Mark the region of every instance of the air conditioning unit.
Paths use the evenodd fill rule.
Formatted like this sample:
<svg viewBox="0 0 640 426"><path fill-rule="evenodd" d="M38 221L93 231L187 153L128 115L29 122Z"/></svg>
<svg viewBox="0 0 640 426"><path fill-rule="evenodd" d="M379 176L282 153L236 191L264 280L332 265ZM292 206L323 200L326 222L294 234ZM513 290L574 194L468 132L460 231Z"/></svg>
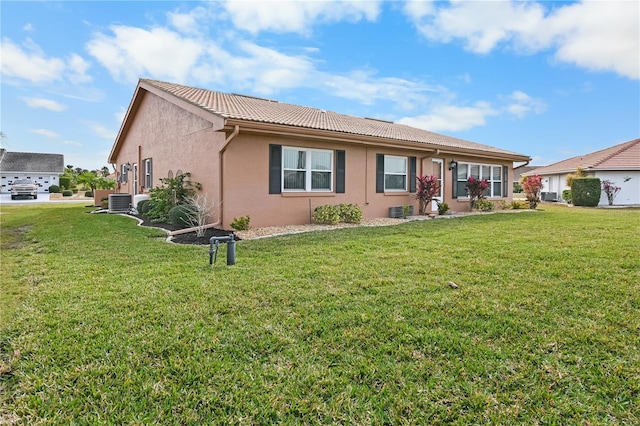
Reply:
<svg viewBox="0 0 640 426"><path fill-rule="evenodd" d="M541 196L542 201L557 201L557 193L555 192L543 192L542 191Z"/></svg>
<svg viewBox="0 0 640 426"><path fill-rule="evenodd" d="M131 194L110 194L108 197L108 209L110 213L117 213L124 212L128 211L131 204Z"/></svg>
<svg viewBox="0 0 640 426"><path fill-rule="evenodd" d="M407 216L413 216L413 207L412 205L408 205L408 210L406 215L405 214L404 210L405 206L395 206L389 207L389 217L392 218L403 218Z"/></svg>

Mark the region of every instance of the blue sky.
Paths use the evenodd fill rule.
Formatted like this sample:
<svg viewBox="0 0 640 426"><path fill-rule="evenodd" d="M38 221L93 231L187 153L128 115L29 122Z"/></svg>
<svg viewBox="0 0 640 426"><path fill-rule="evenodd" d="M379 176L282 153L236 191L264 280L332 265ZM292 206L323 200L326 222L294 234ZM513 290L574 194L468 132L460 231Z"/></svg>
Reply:
<svg viewBox="0 0 640 426"><path fill-rule="evenodd" d="M1 146L12 151L63 153L67 164L94 170L105 165L139 78L149 78L226 92L248 94L347 114L385 119L530 155L536 165L544 165L640 137L640 1L537 2L533 1L261 1L5 1L0 2L1 28L1 108L0 129L5 136Z"/></svg>

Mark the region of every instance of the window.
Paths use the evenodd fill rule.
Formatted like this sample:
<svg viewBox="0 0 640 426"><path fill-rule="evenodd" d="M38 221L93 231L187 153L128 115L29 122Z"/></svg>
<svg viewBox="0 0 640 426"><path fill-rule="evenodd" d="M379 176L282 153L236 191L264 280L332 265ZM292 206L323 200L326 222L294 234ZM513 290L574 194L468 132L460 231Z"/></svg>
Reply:
<svg viewBox="0 0 640 426"><path fill-rule="evenodd" d="M139 175L138 164L134 163L132 167L133 167L133 183L134 195L136 195L139 193L138 186Z"/></svg>
<svg viewBox="0 0 640 426"><path fill-rule="evenodd" d="M407 191L407 182L408 164L407 157L401 157L386 155L384 157L384 191Z"/></svg>
<svg viewBox="0 0 640 426"><path fill-rule="evenodd" d="M333 177L333 151L308 149L287 147L282 147L282 191L332 191Z"/></svg>
<svg viewBox="0 0 640 426"><path fill-rule="evenodd" d="M148 189L152 188L152 159L150 158L144 160L144 187Z"/></svg>
<svg viewBox="0 0 640 426"><path fill-rule="evenodd" d="M128 182L128 171L129 169L127 164L121 164L120 177L120 182L124 183Z"/></svg>
<svg viewBox="0 0 640 426"><path fill-rule="evenodd" d="M466 186L467 178L472 177L482 180L486 179L488 181L489 185L484 195L487 197L499 197L503 196L503 187L502 183L503 167L498 165L487 165L468 163L458 163L457 170L457 193L459 197L463 197L467 196Z"/></svg>

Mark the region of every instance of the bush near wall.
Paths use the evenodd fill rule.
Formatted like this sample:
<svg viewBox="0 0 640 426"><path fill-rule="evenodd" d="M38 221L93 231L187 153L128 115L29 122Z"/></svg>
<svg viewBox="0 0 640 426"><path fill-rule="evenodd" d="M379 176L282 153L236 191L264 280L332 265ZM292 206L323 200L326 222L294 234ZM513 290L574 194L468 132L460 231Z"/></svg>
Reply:
<svg viewBox="0 0 640 426"><path fill-rule="evenodd" d="M59 179L60 186L65 189L69 189L71 186L71 177L67 176L60 176Z"/></svg>
<svg viewBox="0 0 640 426"><path fill-rule="evenodd" d="M59 186L55 185L50 185L49 189L49 193L60 193L61 191Z"/></svg>
<svg viewBox="0 0 640 426"><path fill-rule="evenodd" d="M601 182L599 178L587 177L581 178L573 178L571 185L571 191L572 203L576 206L594 207L598 205L601 194Z"/></svg>
<svg viewBox="0 0 640 426"><path fill-rule="evenodd" d="M73 195L73 191L69 190L64 190L62 193L62 194L64 197L68 197Z"/></svg>
<svg viewBox="0 0 640 426"><path fill-rule="evenodd" d="M571 190L563 190L562 193L562 199L570 203L572 202L572 195Z"/></svg>

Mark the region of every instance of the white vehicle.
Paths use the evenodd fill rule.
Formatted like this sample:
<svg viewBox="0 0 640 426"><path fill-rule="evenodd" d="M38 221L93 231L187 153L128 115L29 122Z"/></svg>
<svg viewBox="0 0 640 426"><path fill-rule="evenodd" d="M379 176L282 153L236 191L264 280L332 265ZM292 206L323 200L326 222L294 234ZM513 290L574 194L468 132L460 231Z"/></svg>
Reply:
<svg viewBox="0 0 640 426"><path fill-rule="evenodd" d="M33 197L33 199L37 199L38 189L38 185L34 181L27 179L18 179L13 182L10 192L11 192L11 199L14 200L19 196L26 196Z"/></svg>

